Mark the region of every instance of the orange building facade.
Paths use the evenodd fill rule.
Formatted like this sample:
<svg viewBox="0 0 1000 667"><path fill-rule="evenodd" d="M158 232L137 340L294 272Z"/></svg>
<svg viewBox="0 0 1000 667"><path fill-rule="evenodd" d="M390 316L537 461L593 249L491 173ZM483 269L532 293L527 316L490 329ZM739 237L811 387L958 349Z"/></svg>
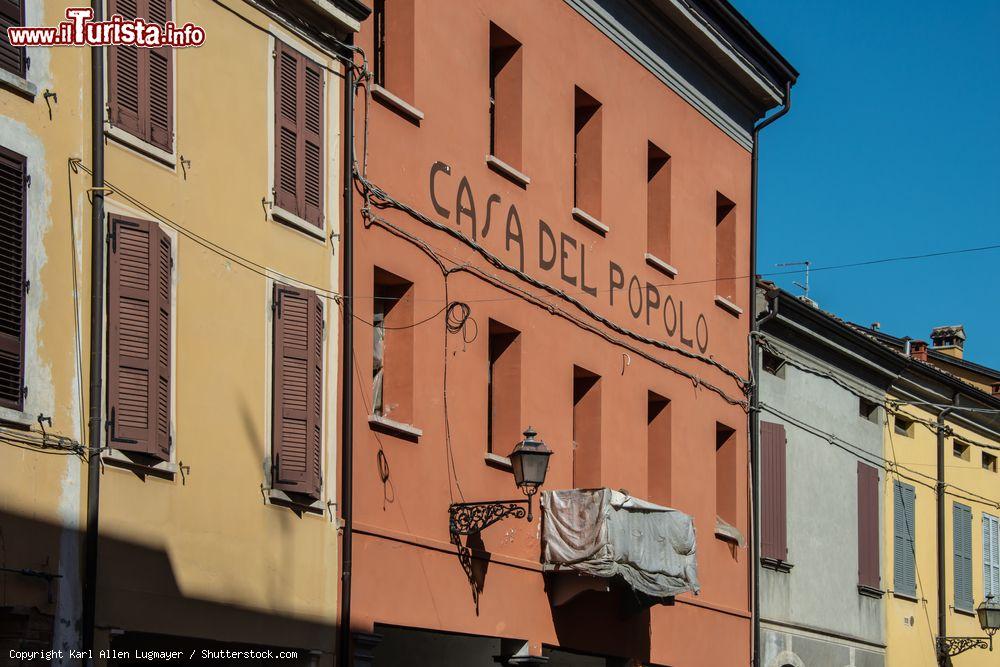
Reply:
<svg viewBox="0 0 1000 667"><path fill-rule="evenodd" d="M353 235L353 409L353 491L350 503L350 619L356 664L526 664L745 665L751 660L752 617L747 403L753 123L783 102L796 73L727 2L492 1L383 0L357 35L371 76L363 79L355 103L356 178ZM542 511L536 505L534 522L511 517L472 535L455 538L448 532L451 503L518 498L507 456L530 424L553 452L543 490L607 487L693 516L701 590L648 606L617 585L566 597L540 563Z"/></svg>

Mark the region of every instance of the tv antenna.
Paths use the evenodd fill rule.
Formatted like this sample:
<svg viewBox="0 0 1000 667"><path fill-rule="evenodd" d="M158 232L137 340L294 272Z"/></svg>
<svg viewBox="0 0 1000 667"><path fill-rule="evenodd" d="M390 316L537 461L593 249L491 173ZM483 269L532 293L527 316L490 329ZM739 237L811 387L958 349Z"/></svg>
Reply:
<svg viewBox="0 0 1000 667"><path fill-rule="evenodd" d="M789 267L804 266L804 282L793 281L793 284L803 290L802 298L809 299L810 284L809 277L811 264L811 260L804 260L804 261L780 263L775 265L777 267Z"/></svg>

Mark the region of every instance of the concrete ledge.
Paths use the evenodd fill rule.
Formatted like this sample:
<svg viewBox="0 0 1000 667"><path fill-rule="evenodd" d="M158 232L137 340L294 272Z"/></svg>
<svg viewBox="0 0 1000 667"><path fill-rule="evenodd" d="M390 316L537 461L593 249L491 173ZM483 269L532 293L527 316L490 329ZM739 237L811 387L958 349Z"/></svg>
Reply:
<svg viewBox="0 0 1000 667"><path fill-rule="evenodd" d="M369 415L368 420L370 428L408 439L417 440L422 434L422 430L410 424L401 423L387 418L380 415Z"/></svg>
<svg viewBox="0 0 1000 667"><path fill-rule="evenodd" d="M793 569L794 565L785 561L769 558L762 558L760 560L761 567L783 573L788 573Z"/></svg>
<svg viewBox="0 0 1000 667"><path fill-rule="evenodd" d="M374 98L388 107L413 121L418 123L424 119L424 113L420 110L392 93L378 84L373 83L370 87L371 93Z"/></svg>
<svg viewBox="0 0 1000 667"><path fill-rule="evenodd" d="M647 252L644 257L647 264L672 278L676 277L678 273L677 269L655 255Z"/></svg>
<svg viewBox="0 0 1000 667"><path fill-rule="evenodd" d="M21 426L30 427L38 423L38 415L33 416L25 412L12 409L0 406L0 423L4 423L15 424Z"/></svg>
<svg viewBox="0 0 1000 667"><path fill-rule="evenodd" d="M325 229L307 221L299 216L278 206L273 206L270 211L271 218L274 221L288 225L313 237L321 241L325 244L326 240Z"/></svg>
<svg viewBox="0 0 1000 667"><path fill-rule="evenodd" d="M530 182L530 178L520 171L491 154L486 156L486 163L492 170L514 182L523 188L527 187Z"/></svg>
<svg viewBox="0 0 1000 667"><path fill-rule="evenodd" d="M715 304L724 310L738 317L743 313L743 310L735 304L727 299L719 295L715 295Z"/></svg>
<svg viewBox="0 0 1000 667"><path fill-rule="evenodd" d="M487 465L503 469L508 471L512 469L512 465L509 458L490 452L486 452L484 455L484 459Z"/></svg>
<svg viewBox="0 0 1000 667"><path fill-rule="evenodd" d="M121 129L106 123L105 136L167 167L176 170L176 155L163 150Z"/></svg>
<svg viewBox="0 0 1000 667"><path fill-rule="evenodd" d="M611 229L606 225L581 209L574 207L572 210L572 217L586 226L599 233L603 236L607 234Z"/></svg>
<svg viewBox="0 0 1000 667"><path fill-rule="evenodd" d="M33 83L6 70L0 68L0 86L9 90L26 98L33 102L38 92L37 86Z"/></svg>
<svg viewBox="0 0 1000 667"><path fill-rule="evenodd" d="M859 584L857 587L859 594L868 597L879 599L883 597L884 593L881 589L871 587Z"/></svg>
<svg viewBox="0 0 1000 667"><path fill-rule="evenodd" d="M163 461L156 463L148 464L132 459L127 453L117 449L108 449L101 453L101 460L105 465L126 469L141 474L145 474L173 481L179 469L177 462Z"/></svg>
<svg viewBox="0 0 1000 667"><path fill-rule="evenodd" d="M311 503L303 503L294 499L285 492L281 490L269 487L266 491L266 496L268 504L284 507L292 510L320 516L324 515L326 511L326 507L321 500L316 500Z"/></svg>

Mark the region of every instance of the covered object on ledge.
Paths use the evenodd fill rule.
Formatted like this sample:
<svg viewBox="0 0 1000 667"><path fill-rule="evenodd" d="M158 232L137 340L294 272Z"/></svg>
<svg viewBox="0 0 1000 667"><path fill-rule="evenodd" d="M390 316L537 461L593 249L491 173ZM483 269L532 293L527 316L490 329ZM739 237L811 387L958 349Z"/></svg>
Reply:
<svg viewBox="0 0 1000 667"><path fill-rule="evenodd" d="M543 566L549 572L571 572L606 579L619 578L637 593L655 600L665 600L685 592L699 593L696 559L696 541L692 517L680 511L650 503L607 488L546 491L541 494L542 520Z"/></svg>

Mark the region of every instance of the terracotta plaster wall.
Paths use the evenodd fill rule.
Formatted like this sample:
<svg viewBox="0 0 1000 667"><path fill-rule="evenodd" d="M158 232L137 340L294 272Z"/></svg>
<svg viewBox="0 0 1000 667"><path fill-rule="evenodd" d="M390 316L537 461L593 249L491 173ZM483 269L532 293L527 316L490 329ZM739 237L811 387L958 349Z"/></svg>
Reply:
<svg viewBox="0 0 1000 667"><path fill-rule="evenodd" d="M750 659L747 551L715 538L715 423L735 428L737 527L748 537L746 413L700 385L547 310L465 273L450 274L446 299L469 303L472 317L463 334L446 334L442 315L414 328L412 425L423 431L415 440L372 430L367 422L372 393L371 326L354 324L358 379L355 404L355 522L353 617L358 627L379 623L515 638L672 665L744 664ZM696 325L700 314L709 333L705 353L745 377L748 321L715 305L715 210L718 192L735 203L736 275L748 273L750 154L562 2L415 0L414 92L399 95L425 115L419 123L376 99L367 108L367 177L394 197L470 238L474 232L487 251L520 268L520 245L505 240L508 212L514 204L521 226L525 272L571 294L598 313L631 330L697 353ZM475 559L484 574L477 615L471 589L448 537L448 503L519 497L509 472L485 464L489 319L521 331L521 415L555 452L544 489L572 488L573 366L579 366L602 377L600 484L644 497L648 492L646 429L648 391L672 400L671 505L695 516L702 593L633 617L621 617L611 597L581 604L572 614L551 608L539 568L539 521L507 520L481 533L488 560ZM490 21L523 44L523 151L520 169L532 180L523 188L487 167ZM443 272L422 249L377 225L364 229L358 214L355 314L371 322L373 275L377 267L413 282L414 322L425 320L446 305ZM603 104L603 181L601 222L611 229L603 236L571 217L574 89L578 86ZM670 154L672 163L673 263L680 273L674 280L645 264L647 143L651 141ZM471 248L395 209L376 213L421 240L449 266L466 262L558 305L587 326L623 338L566 303L492 267ZM633 341L633 346L742 400L736 381L703 362ZM644 290L648 281L679 310L676 328L668 335L661 308L632 316L627 285L633 275ZM539 268L539 219L552 229L558 252L553 269ZM560 236L564 232L577 242L566 246L565 273L579 278L585 252L587 293L560 277ZM609 296L611 261L621 267L626 286ZM476 217L456 213L470 198L458 193L466 177ZM372 21L364 23L358 43L371 53ZM361 96L356 121L359 133L365 128L366 102ZM746 310L746 280L739 280L736 303ZM438 161L451 167L432 177L431 168ZM445 419L444 359L447 364L447 427ZM514 442L496 444L497 453L507 454Z"/></svg>

